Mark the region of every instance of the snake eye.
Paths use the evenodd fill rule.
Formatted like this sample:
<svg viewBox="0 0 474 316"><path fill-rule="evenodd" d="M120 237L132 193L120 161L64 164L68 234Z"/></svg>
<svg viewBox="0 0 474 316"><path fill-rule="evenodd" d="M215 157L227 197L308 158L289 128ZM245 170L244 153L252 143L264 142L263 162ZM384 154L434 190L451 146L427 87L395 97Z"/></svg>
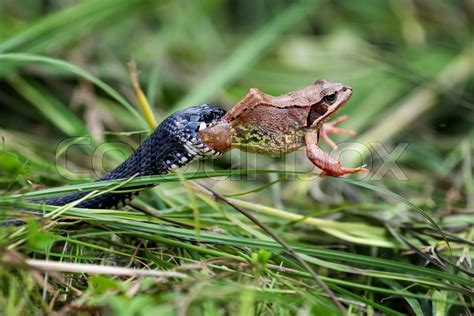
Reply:
<svg viewBox="0 0 474 316"><path fill-rule="evenodd" d="M329 94L325 96L324 96L323 100L326 102L331 103L329 104L335 103L333 102L337 99L336 98L337 93L335 92L330 94Z"/></svg>

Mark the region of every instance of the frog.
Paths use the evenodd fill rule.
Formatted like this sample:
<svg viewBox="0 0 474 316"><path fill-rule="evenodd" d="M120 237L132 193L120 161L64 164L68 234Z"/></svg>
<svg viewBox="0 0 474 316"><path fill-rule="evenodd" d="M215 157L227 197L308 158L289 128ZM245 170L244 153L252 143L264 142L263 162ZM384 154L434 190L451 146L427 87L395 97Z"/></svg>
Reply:
<svg viewBox="0 0 474 316"><path fill-rule="evenodd" d="M198 136L205 145L216 152L222 153L235 149L276 157L293 152L302 147L305 148L306 157L324 174L330 176L340 176L369 171L363 166L354 168L343 166L340 161L323 151L318 144L319 140L326 142L333 148L338 147L331 139L329 135L336 134L356 135L354 131L336 126L347 119L347 114L331 122L327 121L341 110L351 97L353 90L350 86L340 83L334 83L324 79L320 79L301 89L277 96L267 94L256 88L251 88L245 96L239 101L216 123L199 130Z"/></svg>

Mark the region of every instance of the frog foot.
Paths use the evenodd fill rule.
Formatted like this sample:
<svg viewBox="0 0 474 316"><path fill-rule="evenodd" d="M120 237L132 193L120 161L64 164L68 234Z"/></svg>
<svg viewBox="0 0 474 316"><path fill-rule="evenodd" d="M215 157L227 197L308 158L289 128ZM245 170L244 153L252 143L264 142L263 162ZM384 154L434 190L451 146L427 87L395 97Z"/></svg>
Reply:
<svg viewBox="0 0 474 316"><path fill-rule="evenodd" d="M307 151L307 156L309 160L325 174L329 176L333 176L337 177L342 176L348 174L361 173L359 172L366 173L370 171L364 167L365 165L355 168L346 167L341 164L338 160L322 151L320 148L313 144L308 146Z"/></svg>
<svg viewBox="0 0 474 316"><path fill-rule="evenodd" d="M354 136L356 135L356 132L352 130L340 128L336 127L336 125L348 119L349 115L345 115L340 117L329 123L327 123L323 124L320 130L319 134L320 138L334 149L336 149L337 145L334 141L330 139L329 135L334 134L344 134Z"/></svg>

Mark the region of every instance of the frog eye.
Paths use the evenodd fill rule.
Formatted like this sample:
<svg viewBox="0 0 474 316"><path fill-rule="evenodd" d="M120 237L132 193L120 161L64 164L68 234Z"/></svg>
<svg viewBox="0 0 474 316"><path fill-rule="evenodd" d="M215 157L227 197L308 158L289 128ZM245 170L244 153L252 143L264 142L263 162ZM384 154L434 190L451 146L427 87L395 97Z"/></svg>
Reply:
<svg viewBox="0 0 474 316"><path fill-rule="evenodd" d="M337 93L335 92L332 93L327 95L323 97L323 100L326 102L330 104L335 103L333 102L337 99L336 98Z"/></svg>

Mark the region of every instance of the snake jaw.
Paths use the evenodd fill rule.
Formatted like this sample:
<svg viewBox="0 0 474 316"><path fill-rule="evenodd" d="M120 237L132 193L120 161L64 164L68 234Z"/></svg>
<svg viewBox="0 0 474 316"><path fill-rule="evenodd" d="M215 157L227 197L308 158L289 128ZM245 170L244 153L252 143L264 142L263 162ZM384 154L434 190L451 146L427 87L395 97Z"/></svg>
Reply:
<svg viewBox="0 0 474 316"><path fill-rule="evenodd" d="M174 125L177 129L179 143L183 146L184 152L181 157L176 157L171 163L165 162L169 169L175 169L183 166L195 160L206 159L213 159L222 155L224 153L218 151L204 143L200 138L198 134L201 131L217 124L220 118L224 115L225 111L210 105L205 104L200 106L187 109L179 113L179 114L174 120Z"/></svg>
<svg viewBox="0 0 474 316"><path fill-rule="evenodd" d="M189 153L196 155L196 159L211 158L216 158L224 154L220 152L215 150L204 143L198 138L200 137L194 137L190 140L186 141L185 146ZM215 124L206 124L206 128L211 126ZM205 129L201 127L198 131L202 129ZM205 124L203 121L201 124Z"/></svg>

